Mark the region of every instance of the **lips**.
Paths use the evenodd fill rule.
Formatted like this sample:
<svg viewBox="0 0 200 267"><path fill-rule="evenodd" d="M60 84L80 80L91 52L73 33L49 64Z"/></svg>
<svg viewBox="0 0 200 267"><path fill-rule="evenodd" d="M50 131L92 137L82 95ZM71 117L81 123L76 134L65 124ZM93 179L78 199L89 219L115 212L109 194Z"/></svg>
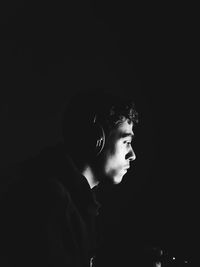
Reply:
<svg viewBox="0 0 200 267"><path fill-rule="evenodd" d="M130 165L126 166L125 165L125 169L129 169L130 167Z"/></svg>

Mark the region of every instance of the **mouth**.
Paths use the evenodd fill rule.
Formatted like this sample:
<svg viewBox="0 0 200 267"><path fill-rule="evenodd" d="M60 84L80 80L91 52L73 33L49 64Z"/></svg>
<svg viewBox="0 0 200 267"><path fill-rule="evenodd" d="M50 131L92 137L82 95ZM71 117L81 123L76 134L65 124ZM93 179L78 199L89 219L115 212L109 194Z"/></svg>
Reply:
<svg viewBox="0 0 200 267"><path fill-rule="evenodd" d="M129 166L125 166L125 168L123 169L127 170L131 167Z"/></svg>

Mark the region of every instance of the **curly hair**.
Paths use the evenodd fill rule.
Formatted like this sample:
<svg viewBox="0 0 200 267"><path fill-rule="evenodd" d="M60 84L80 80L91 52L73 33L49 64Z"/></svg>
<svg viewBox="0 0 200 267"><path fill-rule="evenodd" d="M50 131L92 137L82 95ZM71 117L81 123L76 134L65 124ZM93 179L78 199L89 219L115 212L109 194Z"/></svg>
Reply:
<svg viewBox="0 0 200 267"><path fill-rule="evenodd" d="M136 111L135 104L132 100L123 98L118 99L115 97L114 99L112 96L112 100L108 103L107 107L102 107L102 111L98 111L98 115L96 116L99 116L98 120L103 126L107 132L112 130L113 129L119 124L125 121L126 119L130 123L132 122L134 127L138 122L138 112Z"/></svg>

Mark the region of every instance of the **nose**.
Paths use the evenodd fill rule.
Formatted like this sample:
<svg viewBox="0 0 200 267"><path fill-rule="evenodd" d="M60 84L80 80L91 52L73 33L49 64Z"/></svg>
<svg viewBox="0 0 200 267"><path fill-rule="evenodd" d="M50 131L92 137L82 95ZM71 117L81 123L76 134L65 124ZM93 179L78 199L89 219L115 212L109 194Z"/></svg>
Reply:
<svg viewBox="0 0 200 267"><path fill-rule="evenodd" d="M134 161L136 159L136 155L132 147L131 147L129 152L127 156L127 157L130 161Z"/></svg>

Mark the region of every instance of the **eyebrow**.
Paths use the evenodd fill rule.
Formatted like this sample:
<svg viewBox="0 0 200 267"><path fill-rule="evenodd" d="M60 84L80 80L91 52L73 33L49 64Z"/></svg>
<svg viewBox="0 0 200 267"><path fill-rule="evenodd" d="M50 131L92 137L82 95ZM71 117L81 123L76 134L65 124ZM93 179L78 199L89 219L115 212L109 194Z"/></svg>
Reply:
<svg viewBox="0 0 200 267"><path fill-rule="evenodd" d="M120 138L122 138L131 137L133 140L134 134L132 133L120 133Z"/></svg>

